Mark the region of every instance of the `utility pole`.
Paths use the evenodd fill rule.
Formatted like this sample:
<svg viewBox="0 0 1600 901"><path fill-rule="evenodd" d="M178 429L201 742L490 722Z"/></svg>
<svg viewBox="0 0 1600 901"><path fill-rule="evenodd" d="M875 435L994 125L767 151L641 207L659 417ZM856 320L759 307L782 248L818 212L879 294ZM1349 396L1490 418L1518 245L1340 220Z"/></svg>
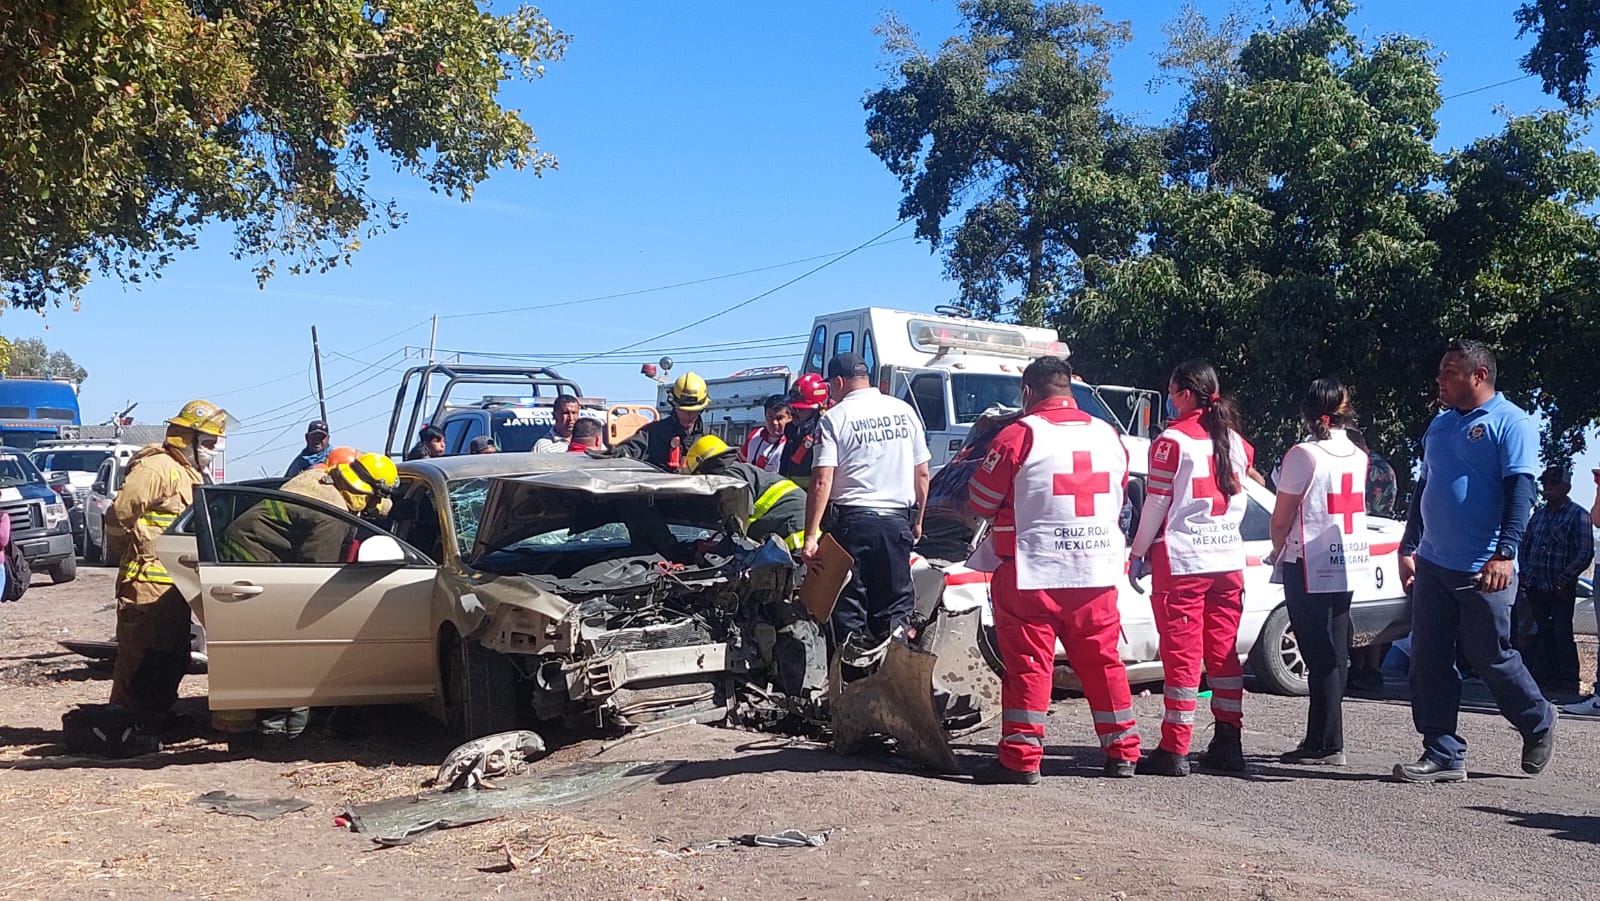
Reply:
<svg viewBox="0 0 1600 901"><path fill-rule="evenodd" d="M319 405L320 418L323 423L327 424L327 412L318 338L317 327L312 324L311 331L316 380L316 387Z"/></svg>
<svg viewBox="0 0 1600 901"><path fill-rule="evenodd" d="M422 410L424 417L429 415L429 404L432 374L431 369L435 362L438 315L434 314L432 318L427 364L429 369L425 371L422 381Z"/></svg>

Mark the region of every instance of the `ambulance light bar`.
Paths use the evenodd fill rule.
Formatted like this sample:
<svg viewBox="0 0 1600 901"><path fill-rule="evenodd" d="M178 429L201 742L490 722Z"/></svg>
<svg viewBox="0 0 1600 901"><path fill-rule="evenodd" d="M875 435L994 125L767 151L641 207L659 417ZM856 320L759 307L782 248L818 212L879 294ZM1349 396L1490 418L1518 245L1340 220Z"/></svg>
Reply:
<svg viewBox="0 0 1600 901"><path fill-rule="evenodd" d="M912 343L915 349L925 352L941 353L958 350L1004 356L1031 358L1042 356L1068 357L1069 349L1064 342L1031 340L1022 332L1002 327L988 327L980 325L955 325L913 319L909 324Z"/></svg>

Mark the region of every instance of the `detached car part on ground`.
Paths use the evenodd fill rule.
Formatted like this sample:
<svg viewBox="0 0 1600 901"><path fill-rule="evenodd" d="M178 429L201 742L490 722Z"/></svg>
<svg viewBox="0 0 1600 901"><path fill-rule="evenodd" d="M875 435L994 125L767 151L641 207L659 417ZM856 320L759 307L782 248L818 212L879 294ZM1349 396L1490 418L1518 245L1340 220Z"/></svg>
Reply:
<svg viewBox="0 0 1600 901"><path fill-rule="evenodd" d="M749 492L732 478L665 474L635 461L555 454L449 457L403 463L392 510L379 524L280 490L238 485L201 486L194 507L161 539L157 550L208 633L211 708L215 711L389 703L421 703L467 738L516 729L520 719L629 727L684 721L802 729L814 721L828 688L821 627L793 602L799 571L787 552L774 545L756 546L741 537ZM342 530L342 542L316 541L321 558L275 561L229 559L227 530L247 511L263 503L305 528ZM950 622L936 616L943 578L923 565L919 582L928 640L955 633ZM969 723L978 717L970 678L941 697L952 714ZM952 655L947 671L960 679L961 655ZM968 635L976 636L976 613L968 613Z"/></svg>
<svg viewBox="0 0 1600 901"><path fill-rule="evenodd" d="M1275 498L1271 491L1248 479L1244 485L1249 502L1241 529L1248 557L1244 577L1244 607L1236 649L1241 660L1247 662L1260 690L1293 695L1307 694L1306 669L1289 623L1281 584L1271 584L1271 567L1261 563L1270 550L1269 525ZM1021 415L1014 409L996 408L986 413L973 427L963 448L933 479L921 551L935 559L965 560L984 525L967 508L967 486L998 431ZM1361 646L1393 640L1409 633L1410 605L1400 586L1397 551L1404 524L1389 519L1367 516L1374 570L1374 588L1356 593L1351 608L1355 645ZM1163 679L1159 639L1149 595L1138 593L1124 579L1118 583L1122 638L1118 646L1132 684L1153 683ZM1144 496L1142 476L1131 477L1122 527L1129 536L1134 533ZM1076 690L1080 687L1058 643L1057 687ZM1136 459L1136 474L1146 468ZM966 578L986 578L981 573Z"/></svg>

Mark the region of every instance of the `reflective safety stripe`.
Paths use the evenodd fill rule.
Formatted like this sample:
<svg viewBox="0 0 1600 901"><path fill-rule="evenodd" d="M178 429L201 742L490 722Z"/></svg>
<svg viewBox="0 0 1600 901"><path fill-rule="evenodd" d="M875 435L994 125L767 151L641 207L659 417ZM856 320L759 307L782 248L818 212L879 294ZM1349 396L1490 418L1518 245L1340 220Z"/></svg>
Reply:
<svg viewBox="0 0 1600 901"><path fill-rule="evenodd" d="M1043 742L1041 737L1032 735L1018 733L1006 734L1000 739L1001 743L1009 743L1024 744L1039 747L1043 747Z"/></svg>
<svg viewBox="0 0 1600 901"><path fill-rule="evenodd" d="M979 499L987 502L991 505L997 505L1003 501L1004 497L1000 492L985 486L975 481L968 482L969 491Z"/></svg>
<svg viewBox="0 0 1600 901"><path fill-rule="evenodd" d="M766 490L756 501L748 521L752 524L769 513L779 500L792 491L799 490L799 486L791 480L784 479L776 483Z"/></svg>
<svg viewBox="0 0 1600 901"><path fill-rule="evenodd" d="M253 555L237 542L230 539L225 538L217 544L219 562L232 563L242 563L257 562Z"/></svg>
<svg viewBox="0 0 1600 901"><path fill-rule="evenodd" d="M1208 681L1211 688L1215 690L1224 690L1237 689L1242 690L1244 687L1244 680L1242 676L1235 676L1233 677L1208 677Z"/></svg>
<svg viewBox="0 0 1600 901"><path fill-rule="evenodd" d="M1181 725L1193 725L1195 721L1195 711L1191 710L1169 710L1164 711L1163 721L1167 723Z"/></svg>
<svg viewBox="0 0 1600 901"><path fill-rule="evenodd" d="M1131 728L1122 729L1112 733L1099 736L1099 743L1102 748L1108 747L1118 741L1137 735L1137 728Z"/></svg>
<svg viewBox="0 0 1600 901"><path fill-rule="evenodd" d="M1008 722L1026 724L1044 724L1046 717L1046 711L1033 711L1009 708L1004 708L1002 712L1002 722Z"/></svg>
<svg viewBox="0 0 1600 901"><path fill-rule="evenodd" d="M1196 701L1198 698L1198 688L1192 687L1182 687L1166 686L1163 690L1164 698L1169 701Z"/></svg>
<svg viewBox="0 0 1600 901"><path fill-rule="evenodd" d="M1214 695L1211 706L1213 710L1218 711L1238 713L1242 713L1242 701L1238 699L1230 699L1215 697Z"/></svg>
<svg viewBox="0 0 1600 901"><path fill-rule="evenodd" d="M119 576L124 580L150 583L155 584L173 584L173 580L159 560L153 560L141 565L140 561L130 558L121 565Z"/></svg>
<svg viewBox="0 0 1600 901"><path fill-rule="evenodd" d="M177 514L151 511L144 514L139 518L141 524L161 529L165 529L171 526L177 519Z"/></svg>
<svg viewBox="0 0 1600 901"><path fill-rule="evenodd" d="M1091 710L1094 723L1111 724L1116 724L1133 720L1133 712L1130 708L1112 711Z"/></svg>
<svg viewBox="0 0 1600 901"><path fill-rule="evenodd" d="M797 552L803 549L805 542L805 535L804 531L798 531L791 534L784 539L785 547L792 552Z"/></svg>

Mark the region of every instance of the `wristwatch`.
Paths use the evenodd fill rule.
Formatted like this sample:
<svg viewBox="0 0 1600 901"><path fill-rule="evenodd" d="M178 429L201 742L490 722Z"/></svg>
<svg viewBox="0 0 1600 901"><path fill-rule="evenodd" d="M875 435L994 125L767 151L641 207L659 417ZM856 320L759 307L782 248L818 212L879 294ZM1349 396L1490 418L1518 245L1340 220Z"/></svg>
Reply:
<svg viewBox="0 0 1600 901"><path fill-rule="evenodd" d="M1500 543L1497 548L1495 556L1503 560L1514 560L1516 556L1516 546L1508 543Z"/></svg>

